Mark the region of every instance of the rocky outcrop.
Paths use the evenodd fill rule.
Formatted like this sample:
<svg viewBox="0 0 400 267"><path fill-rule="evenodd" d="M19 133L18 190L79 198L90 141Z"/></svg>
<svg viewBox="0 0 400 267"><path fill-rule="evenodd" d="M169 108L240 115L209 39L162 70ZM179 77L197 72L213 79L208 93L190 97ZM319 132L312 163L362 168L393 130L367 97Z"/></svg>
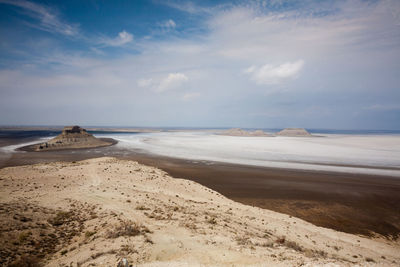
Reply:
<svg viewBox="0 0 400 267"><path fill-rule="evenodd" d="M307 137L312 136L308 131L303 128L286 128L281 131L275 134L278 136L299 137Z"/></svg>
<svg viewBox="0 0 400 267"><path fill-rule="evenodd" d="M68 126L63 129L61 134L52 139L47 142L36 144L22 148L22 150L35 151L42 151L57 150L68 149L91 148L109 146L115 144L116 142L115 140L108 138L102 138L100 139L95 137L84 129L78 126Z"/></svg>

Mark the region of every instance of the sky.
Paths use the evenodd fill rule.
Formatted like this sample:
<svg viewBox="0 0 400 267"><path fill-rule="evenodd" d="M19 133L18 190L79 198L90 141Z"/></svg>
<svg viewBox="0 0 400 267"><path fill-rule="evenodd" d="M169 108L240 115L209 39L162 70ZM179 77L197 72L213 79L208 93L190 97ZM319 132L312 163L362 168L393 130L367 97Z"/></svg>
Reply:
<svg viewBox="0 0 400 267"><path fill-rule="evenodd" d="M335 129L375 129L400 130L400 0L369 1L351 0L329 1L318 0L200 1L151 0L147 1L120 1L92 0L46 1L0 0L0 125L57 125L171 127L220 127L275 128L295 127Z"/></svg>

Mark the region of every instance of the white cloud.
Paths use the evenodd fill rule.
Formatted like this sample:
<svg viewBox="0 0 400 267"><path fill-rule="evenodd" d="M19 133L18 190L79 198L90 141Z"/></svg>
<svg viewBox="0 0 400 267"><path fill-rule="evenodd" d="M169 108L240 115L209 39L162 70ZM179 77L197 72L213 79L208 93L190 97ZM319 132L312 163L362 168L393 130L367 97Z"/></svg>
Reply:
<svg viewBox="0 0 400 267"><path fill-rule="evenodd" d="M150 87L153 83L153 79L149 78L151 79L142 79L138 80L137 84L138 84L139 87Z"/></svg>
<svg viewBox="0 0 400 267"><path fill-rule="evenodd" d="M72 25L62 21L59 17L55 11L43 5L27 1L21 0L0 0L0 4L7 4L19 7L25 11L24 14L40 22L40 24L34 24L26 22L26 25L43 30L49 32L62 34L68 36L73 36L78 35L79 29L77 25Z"/></svg>
<svg viewBox="0 0 400 267"><path fill-rule="evenodd" d="M297 77L304 65L304 60L299 60L294 62L287 62L280 65L275 65L266 64L260 67L251 66L244 72L249 74L252 81L257 82L255 83L265 85L272 84L277 84L282 82L288 79L292 79Z"/></svg>
<svg viewBox="0 0 400 267"><path fill-rule="evenodd" d="M176 27L176 23L171 19L168 20L161 24L161 27L165 29L166 30L170 30L175 28Z"/></svg>
<svg viewBox="0 0 400 267"><path fill-rule="evenodd" d="M197 92L193 92L191 93L187 93L183 95L182 99L186 101L187 101L200 97L201 94Z"/></svg>
<svg viewBox="0 0 400 267"><path fill-rule="evenodd" d="M137 82L137 86L144 88L149 88L157 92L163 92L171 90L180 88L183 85L188 81L189 81L189 78L183 73L175 72L177 73L169 73L166 77L158 78L139 79Z"/></svg>
<svg viewBox="0 0 400 267"><path fill-rule="evenodd" d="M161 1L161 3L171 8L172 8L191 14L211 14L213 10L213 8L203 7L196 4L190 1L179 2L169 1Z"/></svg>
<svg viewBox="0 0 400 267"><path fill-rule="evenodd" d="M181 86L190 79L184 74L182 73L169 73L167 77L161 80L161 81L156 89L157 92L162 92L177 88Z"/></svg>
<svg viewBox="0 0 400 267"><path fill-rule="evenodd" d="M368 106L363 109L372 110L385 111L400 110L400 104L373 104L375 105Z"/></svg>
<svg viewBox="0 0 400 267"><path fill-rule="evenodd" d="M99 42L100 44L108 46L122 46L133 41L133 35L128 32L124 30L123 31L119 33L117 37L113 38L102 38Z"/></svg>
<svg viewBox="0 0 400 267"><path fill-rule="evenodd" d="M101 50L95 47L91 47L90 50L96 54L99 55L104 55L105 53Z"/></svg>

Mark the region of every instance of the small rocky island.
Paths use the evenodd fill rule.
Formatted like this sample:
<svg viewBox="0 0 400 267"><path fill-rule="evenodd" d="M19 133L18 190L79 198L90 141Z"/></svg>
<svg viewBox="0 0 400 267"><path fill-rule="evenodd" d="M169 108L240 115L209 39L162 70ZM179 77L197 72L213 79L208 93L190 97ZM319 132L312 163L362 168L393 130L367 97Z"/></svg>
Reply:
<svg viewBox="0 0 400 267"><path fill-rule="evenodd" d="M286 128L282 130L279 132L275 134L278 136L297 137L310 137L312 136L308 131L303 128Z"/></svg>
<svg viewBox="0 0 400 267"><path fill-rule="evenodd" d="M249 131L244 130L239 128L233 128L224 131L220 133L221 135L232 136L252 137L268 137L272 136L272 135L261 130Z"/></svg>
<svg viewBox="0 0 400 267"><path fill-rule="evenodd" d="M97 138L95 137L84 129L78 126L68 126L63 129L61 134L50 140L46 142L32 145L21 148L21 150L30 151L49 151L69 149L95 148L100 147L110 146L117 143L117 141L113 139L109 138Z"/></svg>

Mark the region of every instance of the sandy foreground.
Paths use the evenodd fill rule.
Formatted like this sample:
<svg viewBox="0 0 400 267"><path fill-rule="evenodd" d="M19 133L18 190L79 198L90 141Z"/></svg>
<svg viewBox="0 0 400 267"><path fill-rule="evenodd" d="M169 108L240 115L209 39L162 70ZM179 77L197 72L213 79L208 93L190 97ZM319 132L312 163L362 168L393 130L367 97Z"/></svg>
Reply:
<svg viewBox="0 0 400 267"><path fill-rule="evenodd" d="M193 181L173 178L157 168L145 166L133 161L105 157L69 163L62 162L3 168L0 172L0 264L6 266L13 262L18 266L23 266L22 262L42 262L46 266L116 266L120 259L125 258L134 266L300 266L344 266L365 265L396 266L400 263L400 243L383 238L366 238L316 226L295 217L237 203Z"/></svg>

